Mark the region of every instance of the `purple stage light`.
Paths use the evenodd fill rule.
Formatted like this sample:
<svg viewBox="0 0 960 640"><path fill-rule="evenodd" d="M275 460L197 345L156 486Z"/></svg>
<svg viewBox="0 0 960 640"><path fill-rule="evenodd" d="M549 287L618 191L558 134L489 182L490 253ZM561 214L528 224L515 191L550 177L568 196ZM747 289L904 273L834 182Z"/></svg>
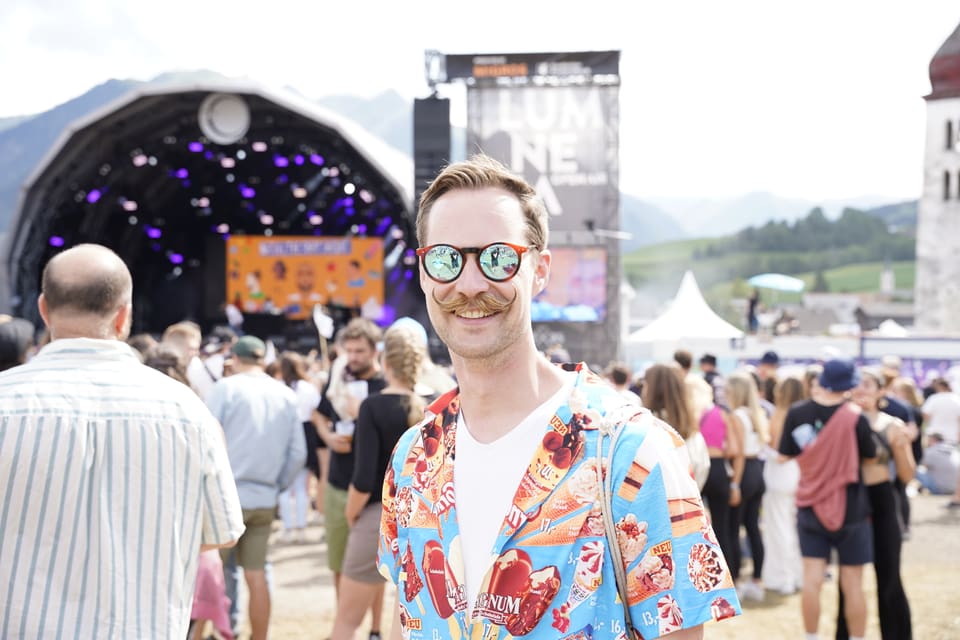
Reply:
<svg viewBox="0 0 960 640"><path fill-rule="evenodd" d="M180 168L175 172L175 176L180 179L184 179L188 177L189 173L187 169L185 168Z"/></svg>
<svg viewBox="0 0 960 640"><path fill-rule="evenodd" d="M289 164L289 160L283 156L275 155L273 159L274 165L280 168L287 167Z"/></svg>
<svg viewBox="0 0 960 640"><path fill-rule="evenodd" d="M205 159L210 160L214 159L215 156L213 152L208 150L204 152L204 155Z"/></svg>
<svg viewBox="0 0 960 640"><path fill-rule="evenodd" d="M407 280L411 280L413 276L413 271L411 270L405 270L404 275L405 279Z"/></svg>
<svg viewBox="0 0 960 640"><path fill-rule="evenodd" d="M320 166L324 165L325 159L320 155L315 153L310 155L310 161L314 164Z"/></svg>
<svg viewBox="0 0 960 640"><path fill-rule="evenodd" d="M241 185L240 190L241 195L246 199L251 199L255 197L256 193L255 189L251 187L245 185Z"/></svg>
<svg viewBox="0 0 960 640"><path fill-rule="evenodd" d="M379 236L383 236L389 227L392 222L392 219L386 216L376 227L375 235Z"/></svg>
<svg viewBox="0 0 960 640"><path fill-rule="evenodd" d="M102 194L100 190L96 189L91 189L88 193L86 197L87 202L92 204L97 202L101 198Z"/></svg>
<svg viewBox="0 0 960 640"><path fill-rule="evenodd" d="M168 257L169 261L173 264L183 264L184 258L181 254L175 253L170 253Z"/></svg>
<svg viewBox="0 0 960 640"><path fill-rule="evenodd" d="M303 165L305 161L305 160L304 156L302 154L298 154L294 156L294 163L299 166Z"/></svg>
<svg viewBox="0 0 960 640"><path fill-rule="evenodd" d="M64 246L65 242L64 238L57 236L51 236L49 239L49 244L54 247L60 247Z"/></svg>
<svg viewBox="0 0 960 640"><path fill-rule="evenodd" d="M149 226L145 226L145 231L148 237L152 239L158 239L162 237L162 231L155 227Z"/></svg>
<svg viewBox="0 0 960 640"><path fill-rule="evenodd" d="M188 150L194 153L198 153L203 151L203 144L194 140L193 142L188 143Z"/></svg>

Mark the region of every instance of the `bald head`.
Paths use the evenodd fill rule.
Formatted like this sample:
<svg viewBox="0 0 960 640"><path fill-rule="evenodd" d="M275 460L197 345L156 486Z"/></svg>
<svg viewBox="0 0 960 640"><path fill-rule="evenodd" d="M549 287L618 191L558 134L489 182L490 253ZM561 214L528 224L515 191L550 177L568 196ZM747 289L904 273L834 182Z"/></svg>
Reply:
<svg viewBox="0 0 960 640"><path fill-rule="evenodd" d="M69 249L53 257L44 268L42 279L41 312L48 324L58 324L52 320L58 318L61 324L73 325L79 323L88 326L91 322L103 328L112 325L118 311L127 310L132 298L132 280L129 270L117 254L105 247L93 244L82 244ZM102 338L104 331L87 329L71 334ZM113 332L108 330L106 334L112 337Z"/></svg>

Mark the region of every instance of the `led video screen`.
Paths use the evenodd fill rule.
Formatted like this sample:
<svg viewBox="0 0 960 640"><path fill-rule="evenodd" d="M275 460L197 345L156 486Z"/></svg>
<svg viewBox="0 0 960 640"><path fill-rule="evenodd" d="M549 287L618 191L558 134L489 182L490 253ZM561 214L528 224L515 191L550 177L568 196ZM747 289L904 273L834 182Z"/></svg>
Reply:
<svg viewBox="0 0 960 640"><path fill-rule="evenodd" d="M226 242L226 287L227 299L245 313L279 313L293 319L307 318L316 304L362 309L364 317L377 321L383 315L384 295L383 260L383 238L373 238L295 236L273 237L251 236L230 236Z"/></svg>
<svg viewBox="0 0 960 640"><path fill-rule="evenodd" d="M532 321L537 322L555 321L568 322L598 322L604 320L606 313L606 278L607 254L605 249L600 247L550 247L552 258L549 282L544 290L534 301L532 309Z"/></svg>

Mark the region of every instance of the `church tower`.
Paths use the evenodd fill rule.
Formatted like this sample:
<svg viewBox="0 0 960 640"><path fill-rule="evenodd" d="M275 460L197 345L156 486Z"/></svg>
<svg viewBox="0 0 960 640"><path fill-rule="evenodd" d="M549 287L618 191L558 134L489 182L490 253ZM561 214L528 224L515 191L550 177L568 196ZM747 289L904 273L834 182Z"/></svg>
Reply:
<svg viewBox="0 0 960 640"><path fill-rule="evenodd" d="M919 203L917 229L915 299L915 328L920 331L942 334L960 334L960 24L936 52L929 66L932 93L924 97L927 104L927 122L922 195Z"/></svg>

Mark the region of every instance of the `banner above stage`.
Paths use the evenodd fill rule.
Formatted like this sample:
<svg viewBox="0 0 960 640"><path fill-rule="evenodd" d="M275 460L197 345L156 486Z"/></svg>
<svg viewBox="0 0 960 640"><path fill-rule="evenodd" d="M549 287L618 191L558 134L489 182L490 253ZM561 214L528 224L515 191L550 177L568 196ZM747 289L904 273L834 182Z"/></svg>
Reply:
<svg viewBox="0 0 960 640"><path fill-rule="evenodd" d="M615 76L619 75L620 51L589 51L585 52L479 54L462 54L446 55L428 51L428 60L432 52L439 66L445 70L437 69L433 79L436 83L459 79L473 79L507 77L526 77Z"/></svg>

